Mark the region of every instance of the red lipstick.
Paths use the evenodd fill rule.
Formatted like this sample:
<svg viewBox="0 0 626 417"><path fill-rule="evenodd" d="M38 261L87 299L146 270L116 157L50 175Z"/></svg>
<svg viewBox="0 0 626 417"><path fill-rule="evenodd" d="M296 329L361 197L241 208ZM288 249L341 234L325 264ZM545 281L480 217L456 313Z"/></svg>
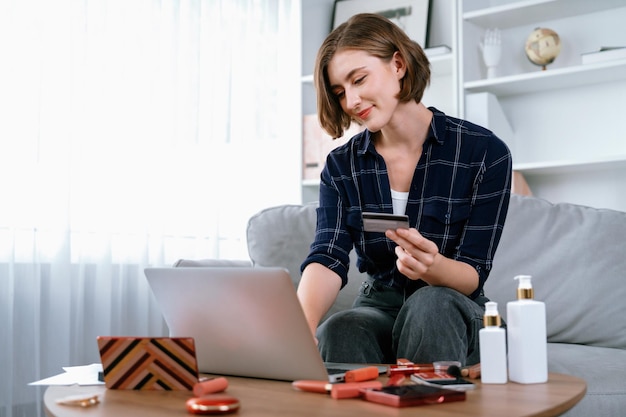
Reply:
<svg viewBox="0 0 626 417"><path fill-rule="evenodd" d="M383 384L379 381L373 381L357 382L332 384L325 381L311 380L300 380L292 382L292 386L297 389L303 391L321 393L329 393L331 397L335 399L354 398L361 396L361 390L370 389L381 389Z"/></svg>
<svg viewBox="0 0 626 417"><path fill-rule="evenodd" d="M228 386L228 382L226 378L221 377L214 378L202 379L194 385L193 390L195 396L200 397L208 394L222 392L226 390Z"/></svg>
<svg viewBox="0 0 626 417"><path fill-rule="evenodd" d="M379 371L378 367L375 366L365 367L347 371L345 375L345 383L354 382L359 382L373 380L377 379L379 376Z"/></svg>

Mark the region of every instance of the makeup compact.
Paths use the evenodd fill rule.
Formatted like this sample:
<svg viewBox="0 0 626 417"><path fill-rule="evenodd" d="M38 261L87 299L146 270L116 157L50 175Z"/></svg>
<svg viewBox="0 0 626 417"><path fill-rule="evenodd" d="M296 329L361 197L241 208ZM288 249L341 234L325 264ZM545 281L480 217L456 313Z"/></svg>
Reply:
<svg viewBox="0 0 626 417"><path fill-rule="evenodd" d="M186 405L188 413L199 415L213 415L234 413L240 409L240 403L238 399L229 395L223 394L214 394L201 397L194 397L187 400Z"/></svg>

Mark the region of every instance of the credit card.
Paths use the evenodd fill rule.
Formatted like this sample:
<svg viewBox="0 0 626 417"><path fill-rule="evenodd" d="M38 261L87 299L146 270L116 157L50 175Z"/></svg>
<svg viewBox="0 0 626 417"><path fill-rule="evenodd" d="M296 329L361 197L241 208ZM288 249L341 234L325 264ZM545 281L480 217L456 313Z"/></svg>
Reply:
<svg viewBox="0 0 626 417"><path fill-rule="evenodd" d="M387 229L409 228L409 221L407 215L398 215L382 213L363 212L362 215L364 230L368 232L379 232L384 233Z"/></svg>

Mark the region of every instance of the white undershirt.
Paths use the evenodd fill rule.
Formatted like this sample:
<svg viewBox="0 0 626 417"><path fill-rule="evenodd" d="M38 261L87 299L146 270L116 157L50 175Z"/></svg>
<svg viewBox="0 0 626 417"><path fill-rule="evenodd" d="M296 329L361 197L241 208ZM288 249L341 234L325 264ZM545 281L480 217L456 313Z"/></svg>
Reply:
<svg viewBox="0 0 626 417"><path fill-rule="evenodd" d="M392 189L391 192L393 209L393 213L397 215L404 215L406 211L406 208L408 200L409 192L399 192Z"/></svg>

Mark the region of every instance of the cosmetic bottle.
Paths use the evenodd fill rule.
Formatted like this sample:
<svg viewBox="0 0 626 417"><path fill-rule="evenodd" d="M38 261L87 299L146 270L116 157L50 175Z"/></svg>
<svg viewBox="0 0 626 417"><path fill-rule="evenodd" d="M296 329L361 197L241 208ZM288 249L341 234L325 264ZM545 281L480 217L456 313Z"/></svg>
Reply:
<svg viewBox="0 0 626 417"><path fill-rule="evenodd" d="M519 281L517 292L517 301L507 302L507 321L508 365L509 379L514 382L525 384L542 383L547 382L547 341L545 303L535 300L530 275L521 275L514 278Z"/></svg>
<svg viewBox="0 0 626 417"><path fill-rule="evenodd" d="M496 302L490 301L485 304L484 327L479 332L481 372L481 380L483 384L502 384L508 382L507 371L506 342L506 331L501 327L501 321Z"/></svg>

